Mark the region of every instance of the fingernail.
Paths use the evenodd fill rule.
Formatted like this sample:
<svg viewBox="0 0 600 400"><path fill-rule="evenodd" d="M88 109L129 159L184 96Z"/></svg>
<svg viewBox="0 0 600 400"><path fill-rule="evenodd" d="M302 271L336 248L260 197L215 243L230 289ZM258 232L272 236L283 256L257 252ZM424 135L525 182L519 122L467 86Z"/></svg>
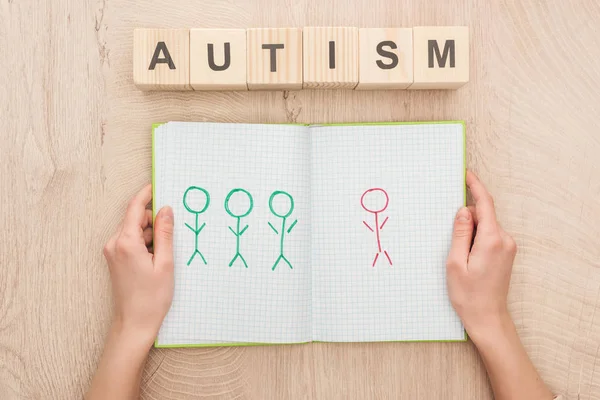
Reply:
<svg viewBox="0 0 600 400"><path fill-rule="evenodd" d="M468 222L471 217L470 211L466 207L462 207L457 214L457 218L456 216L457 221L462 222Z"/></svg>
<svg viewBox="0 0 600 400"><path fill-rule="evenodd" d="M171 207L169 206L165 206L162 214L162 218L166 221L168 222L172 222L173 220L173 211Z"/></svg>

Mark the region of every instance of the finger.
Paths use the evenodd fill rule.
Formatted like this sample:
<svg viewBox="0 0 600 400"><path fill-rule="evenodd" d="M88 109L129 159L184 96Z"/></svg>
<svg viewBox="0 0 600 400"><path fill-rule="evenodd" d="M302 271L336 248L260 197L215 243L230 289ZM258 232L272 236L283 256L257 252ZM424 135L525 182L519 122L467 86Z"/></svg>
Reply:
<svg viewBox="0 0 600 400"><path fill-rule="evenodd" d="M153 232L151 227L147 227L143 232L143 236L145 245L148 246L152 243L153 239Z"/></svg>
<svg viewBox="0 0 600 400"><path fill-rule="evenodd" d="M447 261L447 270L466 269L472 241L474 225L473 222L473 218L468 208L462 207L458 212L455 218L452 236L452 242Z"/></svg>
<svg viewBox="0 0 600 400"><path fill-rule="evenodd" d="M133 197L128 206L124 220L123 231L130 234L140 234L147 220L146 206L150 201L152 197L152 190L151 185L147 185Z"/></svg>
<svg viewBox="0 0 600 400"><path fill-rule="evenodd" d="M497 225L495 210L492 196L491 196L487 190L472 171L467 171L466 182L469 188L474 201L475 201L475 213L477 220L479 229L496 229Z"/></svg>
<svg viewBox="0 0 600 400"><path fill-rule="evenodd" d="M154 267L169 272L173 272L173 210L168 206L161 208L157 215L154 226L154 239L153 243L154 253Z"/></svg>
<svg viewBox="0 0 600 400"><path fill-rule="evenodd" d="M476 206L474 205L468 205L467 207L471 213L471 217L472 215L474 225L477 226L478 222L476 211Z"/></svg>
<svg viewBox="0 0 600 400"><path fill-rule="evenodd" d="M115 247L117 235L112 235L107 242L104 247L103 252L104 255L107 260L112 257L115 251Z"/></svg>
<svg viewBox="0 0 600 400"><path fill-rule="evenodd" d="M151 209L147 209L146 208L143 222L141 226L144 230L148 227L152 225L153 219L153 212Z"/></svg>
<svg viewBox="0 0 600 400"><path fill-rule="evenodd" d="M508 253L509 253L512 258L513 262L517 252L517 246L516 242L513 237L509 235L506 233L503 234L503 239L504 247Z"/></svg>

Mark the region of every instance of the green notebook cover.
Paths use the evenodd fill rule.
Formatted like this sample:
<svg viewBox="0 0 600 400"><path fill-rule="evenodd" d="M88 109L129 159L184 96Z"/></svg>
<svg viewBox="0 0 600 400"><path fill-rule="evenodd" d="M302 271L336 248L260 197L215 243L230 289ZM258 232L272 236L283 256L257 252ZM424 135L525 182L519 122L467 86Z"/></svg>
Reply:
<svg viewBox="0 0 600 400"><path fill-rule="evenodd" d="M443 121L426 121L404 122L380 122L358 123L339 123L317 124L280 124L283 125L311 126L364 126L403 125L460 124L462 125L463 141L463 163L465 172L463 180L465 204L466 207L466 194L467 190L466 181L466 125L465 121L457 120L447 120ZM315 343L319 343L319 341L280 343L254 343L250 342L212 343L203 344L199 343L190 344L158 345L158 337L155 341L155 348L185 348L212 347L235 346L252 346L281 345ZM153 198L155 198L155 129L166 123L152 123L152 184ZM409 343L446 342L464 342L468 340L468 336L465 329L463 340L389 340L383 342L405 342ZM157 212L155 202L153 202L153 218L155 218Z"/></svg>

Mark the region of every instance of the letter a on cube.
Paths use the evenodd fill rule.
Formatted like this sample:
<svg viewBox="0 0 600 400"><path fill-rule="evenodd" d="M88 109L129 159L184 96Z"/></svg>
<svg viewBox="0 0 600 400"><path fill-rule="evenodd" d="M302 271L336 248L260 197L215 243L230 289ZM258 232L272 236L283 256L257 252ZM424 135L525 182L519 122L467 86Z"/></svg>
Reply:
<svg viewBox="0 0 600 400"><path fill-rule="evenodd" d="M189 30L185 29L134 29L134 35L133 76L135 85L144 90L191 90L189 78Z"/></svg>

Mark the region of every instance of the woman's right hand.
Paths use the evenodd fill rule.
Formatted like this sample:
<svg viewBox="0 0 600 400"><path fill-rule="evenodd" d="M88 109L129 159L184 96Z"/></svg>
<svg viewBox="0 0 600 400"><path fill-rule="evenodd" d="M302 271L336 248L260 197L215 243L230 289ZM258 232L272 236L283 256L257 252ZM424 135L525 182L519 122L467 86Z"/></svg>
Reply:
<svg viewBox="0 0 600 400"><path fill-rule="evenodd" d="M511 320L507 310L507 298L513 263L517 249L515 242L500 226L497 221L492 197L473 172L467 171L466 181L475 203L471 206L461 208L455 218L451 248L447 260L447 281L449 296L452 304L462 321L469 335L474 342L488 334L487 330L500 328Z"/></svg>

